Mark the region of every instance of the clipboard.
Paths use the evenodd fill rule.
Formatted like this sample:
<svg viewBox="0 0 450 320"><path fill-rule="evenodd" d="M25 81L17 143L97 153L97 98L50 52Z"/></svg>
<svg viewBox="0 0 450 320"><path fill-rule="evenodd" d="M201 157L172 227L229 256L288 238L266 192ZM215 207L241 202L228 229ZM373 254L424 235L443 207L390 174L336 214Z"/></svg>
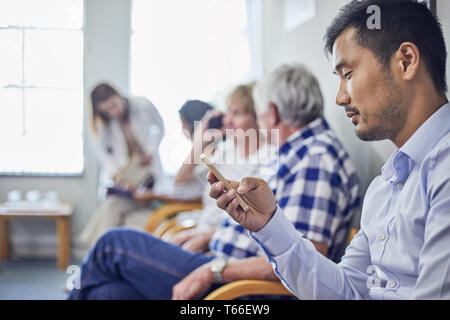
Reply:
<svg viewBox="0 0 450 320"><path fill-rule="evenodd" d="M152 166L151 164L143 166L141 163L141 157L137 155L133 155L130 160L127 166L120 171L116 176L117 182L119 183L126 182L136 187L143 183L147 179L148 179L152 172Z"/></svg>

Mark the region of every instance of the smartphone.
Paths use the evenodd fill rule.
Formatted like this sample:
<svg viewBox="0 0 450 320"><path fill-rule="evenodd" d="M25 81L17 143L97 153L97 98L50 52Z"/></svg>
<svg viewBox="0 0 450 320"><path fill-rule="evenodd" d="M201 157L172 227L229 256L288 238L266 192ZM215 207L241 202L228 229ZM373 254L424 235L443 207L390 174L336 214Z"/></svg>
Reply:
<svg viewBox="0 0 450 320"><path fill-rule="evenodd" d="M233 188L231 185L223 176L212 163L208 158L206 154L202 153L200 156L200 158L210 169L219 181L223 182L225 186L228 191L232 190ZM238 193L237 198L242 209L246 212L250 209L249 208L248 206Z"/></svg>
<svg viewBox="0 0 450 320"><path fill-rule="evenodd" d="M210 119L208 123L208 128L211 129L219 129L223 127L223 115L221 115Z"/></svg>

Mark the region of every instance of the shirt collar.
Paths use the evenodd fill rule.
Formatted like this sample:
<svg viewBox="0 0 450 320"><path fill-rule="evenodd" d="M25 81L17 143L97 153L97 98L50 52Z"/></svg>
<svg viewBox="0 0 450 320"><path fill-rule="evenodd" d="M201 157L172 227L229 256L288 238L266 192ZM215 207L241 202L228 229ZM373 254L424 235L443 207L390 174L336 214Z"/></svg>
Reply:
<svg viewBox="0 0 450 320"><path fill-rule="evenodd" d="M436 111L433 115L426 120L406 142L399 150L406 154L418 164L422 163L425 156L429 153L442 137L450 131L450 104L447 103Z"/></svg>
<svg viewBox="0 0 450 320"><path fill-rule="evenodd" d="M387 160L381 171L382 176L386 180L390 179L395 172L401 180L406 180L406 179L413 167L412 160L417 164L421 164L426 155L429 153L442 137L450 131L450 104L448 103L439 109L422 124L406 142L403 146L395 151Z"/></svg>

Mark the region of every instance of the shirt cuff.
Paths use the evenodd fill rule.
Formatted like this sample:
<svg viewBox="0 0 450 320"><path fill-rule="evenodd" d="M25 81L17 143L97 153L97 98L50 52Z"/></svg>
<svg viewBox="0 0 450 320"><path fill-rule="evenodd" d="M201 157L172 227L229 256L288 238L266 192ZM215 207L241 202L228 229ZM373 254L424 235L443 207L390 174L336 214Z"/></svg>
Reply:
<svg viewBox="0 0 450 320"><path fill-rule="evenodd" d="M270 221L260 230L256 232L250 232L250 234L255 241L263 248L265 252L272 256L277 256L292 248L293 244L303 237L302 233L295 229L291 221L289 221L278 206L277 209Z"/></svg>

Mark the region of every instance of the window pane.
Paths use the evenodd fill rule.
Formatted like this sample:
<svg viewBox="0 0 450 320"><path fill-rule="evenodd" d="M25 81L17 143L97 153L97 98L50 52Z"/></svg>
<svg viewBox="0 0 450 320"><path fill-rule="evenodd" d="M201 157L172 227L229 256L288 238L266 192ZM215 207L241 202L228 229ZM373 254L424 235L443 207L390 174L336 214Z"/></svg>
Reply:
<svg viewBox="0 0 450 320"><path fill-rule="evenodd" d="M25 130L27 135L33 135L43 137L56 136L81 136L82 132L83 116L83 102L81 90L28 89L25 89Z"/></svg>
<svg viewBox="0 0 450 320"><path fill-rule="evenodd" d="M24 136L19 138L4 140L0 140L0 148L9 150L0 157L0 173L11 173L18 174L23 173L46 174L77 174L82 172L83 168L83 144L82 137L64 137L54 136L43 142L41 137Z"/></svg>
<svg viewBox="0 0 450 320"><path fill-rule="evenodd" d="M0 26L9 26L26 27L20 31L15 28L0 30L0 50L2 54L0 64L0 150L6 150L0 158L0 172L5 174L80 174L83 169L83 110L84 106L83 91L83 33L81 29L83 22L83 0L0 0ZM6 85L25 85L24 89Z"/></svg>
<svg viewBox="0 0 450 320"><path fill-rule="evenodd" d="M5 89L2 87L0 87L0 95L1 99L0 108L0 140L5 139L9 139L13 136L14 137L19 137L23 134L23 130L22 95L22 89Z"/></svg>
<svg viewBox="0 0 450 320"><path fill-rule="evenodd" d="M247 10L245 1L233 0L162 0L133 0L132 17L132 30L142 30L148 28L150 24L159 25L159 21L164 20L175 27L187 26L179 21L184 21L188 22L188 27L200 24L214 27L220 25L226 26L227 28L231 25L235 28L242 29L247 27Z"/></svg>
<svg viewBox="0 0 450 320"><path fill-rule="evenodd" d="M4 87L2 86L9 84L17 84L22 83L22 32L18 30L0 30L0 50L1 54L0 65L0 86Z"/></svg>
<svg viewBox="0 0 450 320"><path fill-rule="evenodd" d="M48 86L72 88L78 88L82 86L83 56L83 44L82 33L79 31L40 31L34 30L25 32L25 83L38 86Z"/></svg>
<svg viewBox="0 0 450 320"><path fill-rule="evenodd" d="M83 0L2 0L0 3L0 26L18 26L35 27L58 28L73 28L78 29L82 27L83 23Z"/></svg>
<svg viewBox="0 0 450 320"><path fill-rule="evenodd" d="M169 173L175 173L183 159L175 154L179 150L188 150L191 144L182 137L177 111L185 100L190 99L213 100L225 90L238 83L252 79L251 63L247 29L247 9L245 0L195 0L191 1L179 0L134 0L132 11L132 27L134 31L131 41L131 91L135 94L148 96L159 110L164 120L167 133L160 146L162 162ZM224 101L218 101L223 105Z"/></svg>

